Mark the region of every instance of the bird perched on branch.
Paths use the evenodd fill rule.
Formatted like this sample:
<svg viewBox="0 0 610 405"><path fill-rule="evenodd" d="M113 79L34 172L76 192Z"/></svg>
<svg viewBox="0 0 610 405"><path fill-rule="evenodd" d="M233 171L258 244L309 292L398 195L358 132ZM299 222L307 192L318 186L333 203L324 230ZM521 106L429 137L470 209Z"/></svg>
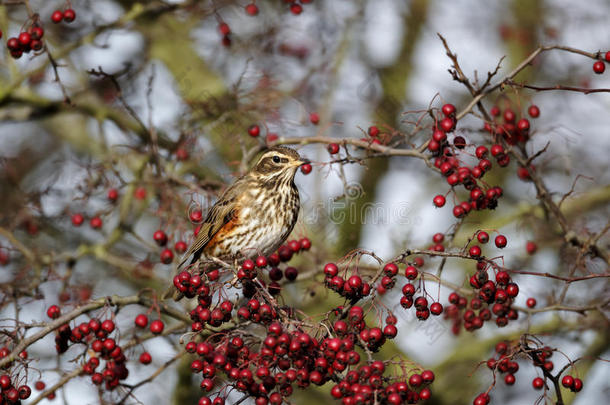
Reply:
<svg viewBox="0 0 610 405"><path fill-rule="evenodd" d="M177 269L179 270L190 260L190 268L199 268L203 266L192 266L198 261L205 266L206 262L211 264L214 257L224 261L243 260L260 255L266 256L277 250L290 234L297 220L300 204L299 193L294 181L297 169L307 161L291 148L278 146L266 150L249 172L236 180L224 193L208 212L193 243L183 257ZM163 298L171 296L177 301L183 294L173 285Z"/></svg>

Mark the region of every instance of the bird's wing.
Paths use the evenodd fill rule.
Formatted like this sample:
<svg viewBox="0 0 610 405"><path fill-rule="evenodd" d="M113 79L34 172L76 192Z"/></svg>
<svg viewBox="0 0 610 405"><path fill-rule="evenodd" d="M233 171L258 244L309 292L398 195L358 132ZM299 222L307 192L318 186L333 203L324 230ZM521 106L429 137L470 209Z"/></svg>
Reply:
<svg viewBox="0 0 610 405"><path fill-rule="evenodd" d="M189 257L193 256L192 264L200 257L203 249L220 229L230 221L236 215L240 184L239 180L232 185L212 207L209 211L199 230L197 237L183 257L178 267L179 269L188 261Z"/></svg>

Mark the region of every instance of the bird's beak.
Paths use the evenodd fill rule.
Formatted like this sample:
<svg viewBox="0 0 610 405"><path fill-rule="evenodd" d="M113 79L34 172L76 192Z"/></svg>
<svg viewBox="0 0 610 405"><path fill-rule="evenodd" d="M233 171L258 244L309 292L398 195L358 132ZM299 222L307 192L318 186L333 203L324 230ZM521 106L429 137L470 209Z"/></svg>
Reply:
<svg viewBox="0 0 610 405"><path fill-rule="evenodd" d="M308 159L304 158L303 158L302 159L294 161L292 165L296 167L299 167L305 164L311 163L310 162Z"/></svg>

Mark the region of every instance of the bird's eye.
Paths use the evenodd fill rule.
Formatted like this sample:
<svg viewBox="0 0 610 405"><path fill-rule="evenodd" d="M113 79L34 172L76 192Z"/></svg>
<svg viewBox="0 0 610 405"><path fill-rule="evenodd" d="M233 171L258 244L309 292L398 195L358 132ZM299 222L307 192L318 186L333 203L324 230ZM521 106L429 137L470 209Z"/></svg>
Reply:
<svg viewBox="0 0 610 405"><path fill-rule="evenodd" d="M280 157L276 155L275 154L272 158L273 162L275 163L279 163L280 161Z"/></svg>

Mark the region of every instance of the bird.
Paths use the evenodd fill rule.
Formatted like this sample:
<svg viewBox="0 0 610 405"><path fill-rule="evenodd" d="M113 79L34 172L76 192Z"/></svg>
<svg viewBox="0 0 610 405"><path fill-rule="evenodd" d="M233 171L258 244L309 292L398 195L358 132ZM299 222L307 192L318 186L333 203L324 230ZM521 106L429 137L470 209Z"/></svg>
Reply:
<svg viewBox="0 0 610 405"><path fill-rule="evenodd" d="M300 204L299 192L294 182L295 175L299 167L309 162L294 149L282 146L276 146L268 149L262 154L252 169L229 186L208 212L195 239L182 258L176 270L177 273L190 260L188 267L192 270L203 266L192 266L198 261L202 264L213 262L213 257L227 262L241 261L261 255L268 256L279 248L292 231L297 221ZM172 285L163 298L173 297L175 301L182 298L182 294Z"/></svg>

